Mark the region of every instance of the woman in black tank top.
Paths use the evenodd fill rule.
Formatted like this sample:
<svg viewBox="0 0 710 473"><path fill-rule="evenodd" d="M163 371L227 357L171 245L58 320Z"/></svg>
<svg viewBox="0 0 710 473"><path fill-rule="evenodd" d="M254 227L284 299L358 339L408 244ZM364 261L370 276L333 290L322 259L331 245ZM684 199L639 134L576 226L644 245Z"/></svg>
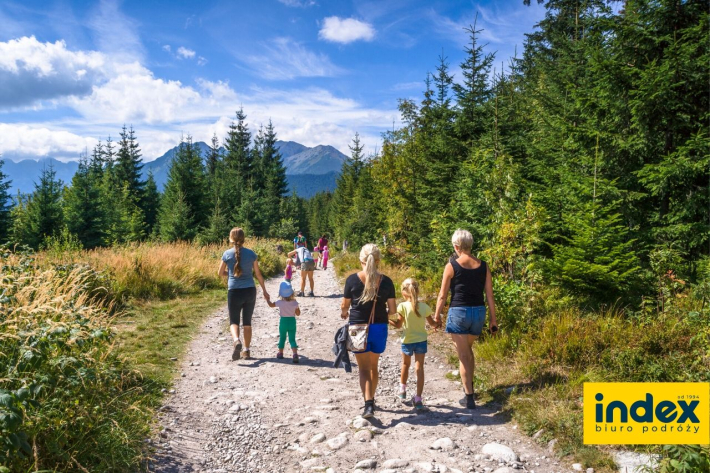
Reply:
<svg viewBox="0 0 710 473"><path fill-rule="evenodd" d="M434 320L441 326L441 315L450 291L451 300L447 316L446 329L455 344L460 362L460 372L466 396L466 406L471 409L475 408L474 392L473 388L474 360L472 345L481 333L485 322L486 311L484 301L484 292L490 313L489 327L492 334L497 333L497 325L491 275L490 270L485 262L476 258L471 255L473 238L470 232L459 229L451 236L456 256L451 258L444 270L441 287L437 302Z"/></svg>

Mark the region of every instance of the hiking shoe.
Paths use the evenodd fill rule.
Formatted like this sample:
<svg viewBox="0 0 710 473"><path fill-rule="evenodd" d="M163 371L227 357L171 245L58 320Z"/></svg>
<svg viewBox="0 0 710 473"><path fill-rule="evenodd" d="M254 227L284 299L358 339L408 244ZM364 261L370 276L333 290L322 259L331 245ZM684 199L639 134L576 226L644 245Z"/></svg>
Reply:
<svg viewBox="0 0 710 473"><path fill-rule="evenodd" d="M284 354L282 352L278 352L276 356L277 359L284 359Z"/></svg>
<svg viewBox="0 0 710 473"><path fill-rule="evenodd" d="M232 356L232 361L236 361L240 359L240 353L242 348L242 344L238 339L234 344Z"/></svg>
<svg viewBox="0 0 710 473"><path fill-rule="evenodd" d="M372 402L366 402L363 413L362 417L366 419L368 419L374 417L374 403Z"/></svg>
<svg viewBox="0 0 710 473"><path fill-rule="evenodd" d="M242 356L243 356L245 360L251 360L252 358L250 354L250 350L249 349L242 351Z"/></svg>
<svg viewBox="0 0 710 473"><path fill-rule="evenodd" d="M293 354L293 362L294 364L298 364L299 362L299 355L297 354Z"/></svg>
<svg viewBox="0 0 710 473"><path fill-rule="evenodd" d="M299 291L297 294L298 297L304 297L305 295L303 291Z"/></svg>
<svg viewBox="0 0 710 473"><path fill-rule="evenodd" d="M474 398L474 394L467 394L466 397L466 408L471 409L476 409L475 399Z"/></svg>
<svg viewBox="0 0 710 473"><path fill-rule="evenodd" d="M308 295L310 297L314 297L314 292L312 291L310 291Z"/></svg>
<svg viewBox="0 0 710 473"><path fill-rule="evenodd" d="M401 390L398 394L398 398L403 404L406 400L407 396L406 394L406 390Z"/></svg>

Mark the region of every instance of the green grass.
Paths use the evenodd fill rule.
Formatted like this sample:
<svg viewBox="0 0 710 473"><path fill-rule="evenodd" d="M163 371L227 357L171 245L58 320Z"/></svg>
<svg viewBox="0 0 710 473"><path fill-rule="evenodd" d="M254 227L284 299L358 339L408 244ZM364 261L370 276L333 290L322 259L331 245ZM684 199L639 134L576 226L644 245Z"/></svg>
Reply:
<svg viewBox="0 0 710 473"><path fill-rule="evenodd" d="M132 366L144 375L162 383L170 383L174 376L188 344L197 334L202 323L208 315L226 303L226 289L212 289L166 301L144 301L134 303L123 317L117 320L114 326L118 331L118 351L129 360Z"/></svg>

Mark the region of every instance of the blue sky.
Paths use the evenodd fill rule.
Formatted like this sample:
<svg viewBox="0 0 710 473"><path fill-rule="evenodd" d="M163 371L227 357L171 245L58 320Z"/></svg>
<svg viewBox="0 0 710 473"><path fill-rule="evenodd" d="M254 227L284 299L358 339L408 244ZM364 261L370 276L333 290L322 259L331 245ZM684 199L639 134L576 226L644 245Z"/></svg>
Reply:
<svg viewBox="0 0 710 473"><path fill-rule="evenodd" d="M477 20L487 51L496 53L496 67L500 69L516 51L521 52L525 33L544 17L544 7L536 3L526 8L522 0L444 1L379 0L375 1L295 0L225 1L6 1L0 0L0 154L9 159L50 156L65 160L77 158L82 151L110 135L115 140L124 122L135 127L146 160L154 159L179 142L181 136L190 134L194 139L208 141L214 133L222 140L237 108L243 105L252 130L272 119L280 138L308 145L330 144L345 152L354 132L360 132L369 153L377 150L382 132L398 121L397 98L420 98L426 73L433 70L443 52L457 78L467 36L463 28Z"/></svg>

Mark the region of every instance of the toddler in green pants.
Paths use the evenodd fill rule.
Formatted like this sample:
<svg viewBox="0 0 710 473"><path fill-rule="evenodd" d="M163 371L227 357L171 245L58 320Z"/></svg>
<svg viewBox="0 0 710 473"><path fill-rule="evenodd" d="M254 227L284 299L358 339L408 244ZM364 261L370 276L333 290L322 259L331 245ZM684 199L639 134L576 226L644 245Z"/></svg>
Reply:
<svg viewBox="0 0 710 473"><path fill-rule="evenodd" d="M299 359L296 340L296 316L300 316L300 309L297 301L296 301L292 287L288 282L285 281L280 284L279 291L280 300L273 303L267 299L267 304L271 307L278 307L280 312L279 337L277 359L284 359L283 352L287 336L293 352L293 363L298 363Z"/></svg>

